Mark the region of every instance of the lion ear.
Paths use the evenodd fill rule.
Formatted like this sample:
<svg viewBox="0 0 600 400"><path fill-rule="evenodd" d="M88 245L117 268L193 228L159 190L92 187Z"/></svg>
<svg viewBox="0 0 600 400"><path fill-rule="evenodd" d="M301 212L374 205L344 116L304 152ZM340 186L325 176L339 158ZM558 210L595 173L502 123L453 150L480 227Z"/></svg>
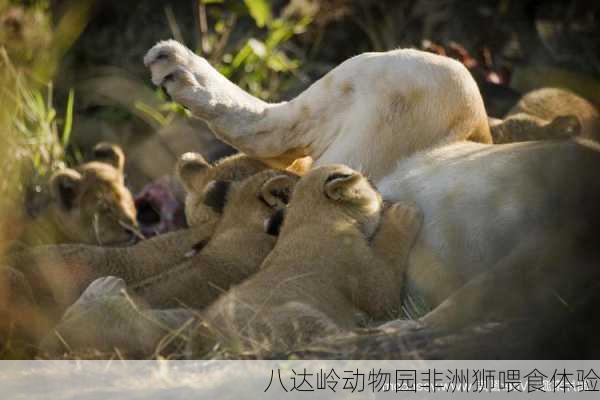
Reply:
<svg viewBox="0 0 600 400"><path fill-rule="evenodd" d="M278 175L271 178L263 184L260 191L260 195L266 204L273 208L278 207L285 207L288 203L294 186L297 180L287 175Z"/></svg>
<svg viewBox="0 0 600 400"><path fill-rule="evenodd" d="M231 182L218 180L216 181L212 181L207 184L204 190L204 199L203 203L218 213L222 213L225 206L227 202L227 197L231 186Z"/></svg>
<svg viewBox="0 0 600 400"><path fill-rule="evenodd" d="M199 153L189 152L181 155L176 165L176 174L187 193L195 191L193 190L198 190L197 183L201 177L212 167Z"/></svg>
<svg viewBox="0 0 600 400"><path fill-rule="evenodd" d="M326 181L324 187L325 195L332 200L337 201L351 201L360 198L362 193L363 179L359 173L353 172L351 173L335 173L329 176Z"/></svg>
<svg viewBox="0 0 600 400"><path fill-rule="evenodd" d="M58 172L53 175L50 181L51 192L53 196L64 210L69 211L73 208L75 200L79 193L82 177L78 172L72 169L65 169Z"/></svg>
<svg viewBox="0 0 600 400"><path fill-rule="evenodd" d="M105 142L101 142L94 146L92 153L92 157L94 161L102 162L111 165L122 173L124 171L125 161L125 156L123 151L120 146L113 144Z"/></svg>

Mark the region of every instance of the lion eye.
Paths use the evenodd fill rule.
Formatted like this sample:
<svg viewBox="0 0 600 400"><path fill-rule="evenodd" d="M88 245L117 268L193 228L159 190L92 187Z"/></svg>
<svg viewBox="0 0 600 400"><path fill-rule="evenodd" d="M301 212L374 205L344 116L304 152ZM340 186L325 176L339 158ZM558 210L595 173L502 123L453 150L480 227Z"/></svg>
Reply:
<svg viewBox="0 0 600 400"><path fill-rule="evenodd" d="M334 174L329 175L326 180L325 182L328 183L334 180L342 178L348 178L352 175L350 174L336 173L332 173Z"/></svg>

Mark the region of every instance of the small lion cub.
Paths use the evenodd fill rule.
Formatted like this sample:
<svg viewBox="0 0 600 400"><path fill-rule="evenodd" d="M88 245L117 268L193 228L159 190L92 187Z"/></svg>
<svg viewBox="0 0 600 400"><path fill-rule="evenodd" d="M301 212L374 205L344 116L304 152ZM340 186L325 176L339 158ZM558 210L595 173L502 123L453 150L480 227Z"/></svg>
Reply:
<svg viewBox="0 0 600 400"><path fill-rule="evenodd" d="M566 139L572 137L580 137L598 141L600 137L600 115L595 106L583 98L572 92L564 89L547 87L535 90L524 95L519 101L507 114L503 120L490 120L490 126L494 143L498 144L536 140L547 140Z"/></svg>
<svg viewBox="0 0 600 400"><path fill-rule="evenodd" d="M225 348L239 353L247 351L256 353L291 350L296 345L309 343L317 337L357 327L367 318L381 320L395 316L400 308L404 274L409 254L422 224L422 213L414 206L397 203L385 210L380 196L363 175L343 165L333 165L316 168L300 179L295 188L284 218L277 213L266 226L269 231L279 231L279 237L274 249L264 261L259 272L247 281L232 289L209 307L201 316L202 321L190 340L187 356L202 357L218 343ZM290 179L281 175L280 180Z"/></svg>

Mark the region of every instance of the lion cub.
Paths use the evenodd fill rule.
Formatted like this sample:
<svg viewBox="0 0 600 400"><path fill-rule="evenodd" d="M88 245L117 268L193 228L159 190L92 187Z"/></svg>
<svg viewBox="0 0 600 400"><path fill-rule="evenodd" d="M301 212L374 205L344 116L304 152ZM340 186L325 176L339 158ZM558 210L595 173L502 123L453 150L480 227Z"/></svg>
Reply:
<svg viewBox="0 0 600 400"><path fill-rule="evenodd" d="M135 204L130 191L124 186L124 169L125 157L120 147L107 143L99 143L93 150L93 160L74 168L65 168L55 173L51 178L49 184L50 194L49 203L41 213L31 221L20 239L24 242L30 244L81 243L107 245L124 244L134 239L133 231L137 228Z"/></svg>
<svg viewBox="0 0 600 400"><path fill-rule="evenodd" d="M379 320L394 316L400 308L404 274L408 256L421 224L421 214L415 207L397 204L384 211L380 195L360 173L340 164L315 168L301 179L296 186L287 209L276 246L263 263L259 272L244 283L232 289L208 308L201 316L202 322L190 341L189 351L192 357L202 356L218 343L237 352L284 351L323 335L355 327L368 318ZM275 231L282 218L276 215L267 226L268 230ZM290 178L282 176L276 179L283 181Z"/></svg>
<svg viewBox="0 0 600 400"><path fill-rule="evenodd" d="M209 182L218 181L230 182L245 180L243 179L270 168L264 163L240 153L229 156L217 161L211 165L198 153L189 152L182 155L176 164L176 174L186 191L185 210L187 223L191 227L213 222L221 217L219 210L220 205L209 199L207 205L204 201L206 197L205 189Z"/></svg>
<svg viewBox="0 0 600 400"><path fill-rule="evenodd" d="M556 88L543 88L526 93L519 101L507 114L503 120L491 120L491 130L494 143L508 143L534 140L555 139L564 139L577 136L596 140L600 139L600 115L593 105L581 97L567 90Z"/></svg>
<svg viewBox="0 0 600 400"><path fill-rule="evenodd" d="M265 170L240 181L211 181L203 191L204 207L212 207L220 216L212 237L198 243L194 252L181 261L174 261L172 266L161 273L128 286L131 297L120 292L127 290L125 280L114 278L102 278L91 285L64 316L55 330L60 333L61 340L53 333L44 339L42 348L51 355L63 351L62 340L66 340L72 348L94 348L109 351L116 347L126 354L147 354L171 331L176 331L196 315L194 310L202 310L231 286L239 283L256 272L275 244L276 238L265 227L265 222L274 211L286 205L297 177L284 171ZM121 289L113 290L117 286Z"/></svg>
<svg viewBox="0 0 600 400"><path fill-rule="evenodd" d="M34 287L36 294L51 298L59 304L61 309L71 304L94 279L110 275L118 276L128 284L134 284L154 276L158 277L163 273L183 263L189 263L189 256L199 244L204 245L209 242L223 214L224 205L228 200L226 188L236 187L236 181L240 181L268 168L265 164L242 155L230 156L212 165L206 162L200 154L186 153L179 160L176 167L176 173L187 192L186 211L190 228L158 236L127 247L107 247L76 244L37 247L11 255L9 264L23 271ZM234 205L242 210L250 210L254 207L268 208L255 192L247 193L247 198L240 196L240 203ZM229 218L229 228L252 229L243 223L244 219L236 220ZM257 220L262 232L262 221L270 214L266 213ZM224 251L230 247L224 246ZM222 224L221 231L225 229Z"/></svg>
<svg viewBox="0 0 600 400"><path fill-rule="evenodd" d="M224 181L211 181L204 191L204 207L212 207L214 212L220 214L220 220L211 238L196 247L197 253L188 260L160 274L137 283L131 286L132 292L139 296L150 306L160 308L182 306L203 309L231 286L240 282L256 272L275 244L276 238L271 231L264 229L265 222L276 210L285 208L298 177L285 171L265 170L238 182Z"/></svg>

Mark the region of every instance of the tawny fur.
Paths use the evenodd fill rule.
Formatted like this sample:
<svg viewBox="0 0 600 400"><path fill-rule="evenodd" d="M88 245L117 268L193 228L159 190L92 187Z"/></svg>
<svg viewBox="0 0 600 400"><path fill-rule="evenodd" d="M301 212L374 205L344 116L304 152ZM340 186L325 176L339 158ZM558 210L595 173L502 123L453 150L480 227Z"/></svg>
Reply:
<svg viewBox="0 0 600 400"><path fill-rule="evenodd" d="M424 211L424 226L410 255L407 273L405 305L410 316L418 318L439 305L460 288L481 274L490 271L527 239L535 239L527 249L527 257L534 260L548 253L549 249L563 249L553 244L576 237L583 242L593 240L593 233L599 223L600 185L596 175L600 162L600 146L590 141L540 141L498 145L487 145L472 143L458 144L416 155L398 164L397 172L377 183L383 197L393 201L412 201ZM579 254L571 249L559 254L575 266L586 261L585 253ZM514 296L523 296L515 291L508 287L502 289Z"/></svg>
<svg viewBox="0 0 600 400"><path fill-rule="evenodd" d="M205 60L175 41L165 41L151 48L145 58L155 84L164 86L171 96L208 121L218 135L244 151L259 157L279 157L292 159L305 154L313 156L316 165L332 162L343 163L359 169L371 178L386 200L412 199L425 210L425 225L411 258L411 270L421 293L427 293L424 310L439 303L476 274L491 267L513 242L518 232L538 226L540 221L559 219L550 203L554 196L564 197L571 193L569 181L586 181L591 188L596 186L585 167L594 165L595 150L586 145L569 143L520 146L479 144L463 140L469 138L489 142L488 123L478 89L466 70L452 60L411 50L363 54L344 62L290 102L272 105L251 97L215 71ZM571 114L570 107L575 107L586 136L596 137L599 133L594 122L597 112L583 100L572 95L563 98L564 91L548 89L531 93L513 110L512 119L524 112L545 120L551 119L553 112ZM578 187L572 197L582 197L585 193ZM562 116L557 121L570 121L572 117Z"/></svg>
<svg viewBox="0 0 600 400"><path fill-rule="evenodd" d="M125 249L90 248L98 252L102 251L108 265L99 265L87 254L79 254L64 261L62 274L78 275L72 272L78 266L85 269L85 280L66 279L78 289L67 290L64 285L54 289L55 297L60 297L60 304L67 305L73 302L72 296L85 283L99 276L114 275L122 277L130 286L130 294L139 301L139 307L153 306L158 308L179 307L202 309L232 285L240 282L257 271L262 262L274 245L276 238L265 231L264 223L275 210L285 206L296 178L288 172L265 170L238 182L230 181L230 187L224 197L225 204L214 227L210 229L204 224L205 229L193 228L188 231L164 235ZM115 322L137 309L123 299L103 296L101 300L107 302L106 314L114 313ZM85 328L76 326L72 319L65 317L58 330L68 336L70 331L83 332ZM110 316L104 314L105 328L103 336L106 342L120 323L109 324ZM54 269L45 269L48 275L45 279L60 284L64 280L58 278ZM208 206L188 203L188 211L193 213L198 209L203 213ZM283 176L287 177L282 184L275 179L274 184L269 183L274 179ZM96 304L90 309L102 309L102 304ZM123 310L116 312L118 304L122 304ZM204 174L204 170L197 170L195 174ZM187 178L194 180L189 170ZM95 344L88 340L90 348ZM131 314L132 322L137 316ZM79 247L71 250L83 250Z"/></svg>
<svg viewBox="0 0 600 400"><path fill-rule="evenodd" d="M131 286L131 292L142 298L149 306L162 308L180 306L201 310L233 285L241 282L256 272L275 244L276 238L265 231L265 221L277 210L285 207L297 178L290 174L279 171L267 170L238 182L234 182L228 190L221 218L211 238L194 256L161 274L136 283Z"/></svg>
<svg viewBox="0 0 600 400"><path fill-rule="evenodd" d="M80 243L106 245L123 244L131 241L137 226L135 205L131 194L124 184L123 170L125 159L119 146L101 143L94 148L94 154L101 154L95 161L85 163L75 168L66 168L57 172L51 177L49 185L51 197L49 203L36 218L31 221L21 240L28 244Z"/></svg>
<svg viewBox="0 0 600 400"><path fill-rule="evenodd" d="M220 218L219 214L204 205L204 189L210 181L240 181L257 173L270 168L265 164L242 154L238 154L223 158L212 165L205 161L201 154L189 152L182 155L176 166L176 173L186 192L186 218L189 226L197 226L208 223Z"/></svg>
<svg viewBox="0 0 600 400"><path fill-rule="evenodd" d="M561 299L573 300L592 270L583 270L582 278L576 281L569 277L573 268L586 268L588 257L581 247L588 243L597 220L600 191L595 175L600 158L597 146L583 142L540 142L495 146L466 144L417 155L398 165L404 179L379 182L389 197L421 204L425 215L424 226L407 260L405 284L399 283L388 299L394 299L406 287L401 304L415 318L423 317L421 324L443 329L453 329L472 323L521 317L557 306ZM313 239L320 255L311 265L329 264L331 259L347 259L331 252L347 252L354 257L354 251L345 247L335 233L323 228L328 218L317 212L318 192L305 196L307 205L294 224L282 231L282 239L289 234L291 245L280 252L281 262L290 266L289 271L276 272L291 275L288 281L267 268L250 280L263 279L265 283L258 292L270 293L273 287L284 290L294 298L286 305L281 302L286 299L281 293L258 307L243 296L246 284L234 289L209 309L222 311L227 318L216 317L218 332L202 330L206 340L197 337L199 347L191 355L198 356L219 340L234 351L265 351L287 349L310 341L313 336L339 332L347 320L332 320L327 309L316 308L297 292L306 287L316 287L316 292L305 293L318 299L330 291L318 288L328 281L315 283L296 269ZM166 310L148 310L140 303L138 318L163 318L171 314ZM366 218L360 226L360 232L367 237L376 230L376 219ZM478 184L479 190L465 190L473 182L481 182L491 176L500 183ZM578 246L567 246L564 237L572 237L581 242ZM254 321L243 335L237 333L248 319ZM172 321L181 324L181 311L175 310ZM525 281L517 286L511 276L522 276ZM125 320L132 317L126 314L115 314L115 318ZM387 290L381 282L375 282L376 287ZM346 349L359 355L361 349ZM367 252L361 244L356 251ZM420 308L415 306L415 298L421 302ZM510 291L511 302L504 299ZM492 213L489 204L497 204ZM101 315L102 306L98 305L97 313ZM181 325L171 325L171 331Z"/></svg>
<svg viewBox="0 0 600 400"><path fill-rule="evenodd" d="M368 319L385 319L397 314L401 305L401 295L407 258L421 225L421 214L415 207L396 203L382 214L382 201L379 195L361 174L345 166L335 165L315 169L303 177L295 187L276 246L264 262L259 273L230 291L214 303L201 315L202 323L192 339L189 350L192 356L201 356L216 343L237 353L250 350L259 352L291 348L296 345L309 342L316 337L355 327Z"/></svg>
<svg viewBox="0 0 600 400"><path fill-rule="evenodd" d="M187 191L186 212L188 217L190 229L174 232L143 241L134 246L124 247L106 247L74 244L33 248L11 254L6 263L25 271L39 290L45 288L68 301L73 301L73 293L79 294L93 279L109 275L119 276L129 283L137 282L160 273L182 262L198 243L208 241L222 215L204 204L205 186L210 182L216 180L234 181L243 179L269 167L242 155L230 156L210 166L199 154L189 153L182 156L177 166L176 172Z"/></svg>
<svg viewBox="0 0 600 400"><path fill-rule="evenodd" d="M537 234L541 243L551 243L557 236L579 232L587 223L588 199L600 192L590 172L597 164L597 151L586 145L570 143L515 146L490 146L465 143L465 138L489 143L490 138L479 92L464 68L447 59L409 50L358 56L341 65L297 98L287 103L271 105L251 97L221 76L204 61L174 41L158 44L149 52L145 61L152 71L154 82L166 87L171 96L208 121L219 136L240 149L273 165L285 165L302 156L313 156L317 165L332 162L342 162L361 169L374 179L386 200L414 200L425 210L425 225L409 258L407 276L409 297L419 297L428 309L439 305L464 284L492 268L523 234ZM196 355L205 350L217 339L229 346L244 348L260 348L260 343L274 334L284 342L275 345L285 347L298 338L282 333L305 332L307 342L316 330L336 331L339 327L356 326L355 313L332 313L330 309L314 307L299 290L293 291L295 279L282 285L293 298L282 297L265 309L263 318L250 295L237 302L247 286L258 285L263 292L273 287L274 279L265 270L212 306L205 315L207 323L197 341ZM367 236L377 224L370 222L360 231ZM299 315L297 322L302 329L295 328L289 315ZM535 257L542 249L529 249L528 256ZM262 279L270 282L271 286L251 283ZM543 223L556 229L538 230ZM566 221L571 221L564 230L557 228ZM283 254L281 258L291 263L291 256ZM458 298L473 298L458 291ZM306 295L322 296L323 290ZM468 299L464 304L474 306Z"/></svg>
<svg viewBox="0 0 600 400"><path fill-rule="evenodd" d="M557 139L564 139L576 136L596 140L600 140L600 115L597 109L585 99L565 89L553 88L543 88L527 93L520 100L507 114L503 120L493 121L490 126L494 143L507 143L534 140Z"/></svg>

